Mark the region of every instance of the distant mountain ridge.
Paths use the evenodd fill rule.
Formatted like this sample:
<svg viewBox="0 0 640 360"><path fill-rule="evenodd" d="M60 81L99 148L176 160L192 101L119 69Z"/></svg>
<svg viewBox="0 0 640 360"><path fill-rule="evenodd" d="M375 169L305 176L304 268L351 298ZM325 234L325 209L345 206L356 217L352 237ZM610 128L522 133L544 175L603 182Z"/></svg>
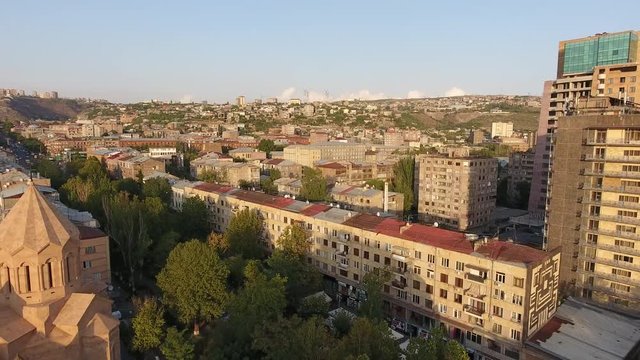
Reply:
<svg viewBox="0 0 640 360"><path fill-rule="evenodd" d="M47 99L23 96L25 97L8 97L0 99L0 121L7 121L14 122L34 120L40 119L45 120L64 120L76 117L79 113L88 108L88 105L72 99Z"/></svg>

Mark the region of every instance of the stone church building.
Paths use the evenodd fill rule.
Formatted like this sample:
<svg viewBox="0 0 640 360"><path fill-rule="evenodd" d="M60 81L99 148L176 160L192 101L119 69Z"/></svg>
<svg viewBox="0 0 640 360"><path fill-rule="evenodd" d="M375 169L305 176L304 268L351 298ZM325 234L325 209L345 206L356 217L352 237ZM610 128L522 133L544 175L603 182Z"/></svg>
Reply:
<svg viewBox="0 0 640 360"><path fill-rule="evenodd" d="M111 314L111 301L95 292L105 280L99 276L90 276L96 281L84 281L87 272L96 270L83 266L86 249L81 231L58 211L34 186L30 185L0 225L0 360L71 359L120 359L119 322ZM105 246L91 246L91 255L103 252L101 258L108 260L108 241Z"/></svg>

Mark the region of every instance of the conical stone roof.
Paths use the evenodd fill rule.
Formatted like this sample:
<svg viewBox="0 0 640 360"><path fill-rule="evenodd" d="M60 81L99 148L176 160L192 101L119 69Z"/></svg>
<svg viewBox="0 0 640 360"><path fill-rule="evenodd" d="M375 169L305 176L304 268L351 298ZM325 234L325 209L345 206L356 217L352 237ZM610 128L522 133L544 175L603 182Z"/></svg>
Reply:
<svg viewBox="0 0 640 360"><path fill-rule="evenodd" d="M63 246L71 239L79 239L79 230L69 220L57 212L53 205L38 191L34 185L30 183L25 192L0 224L0 249L4 250L10 254L14 254L23 248L27 248L39 253L50 244Z"/></svg>

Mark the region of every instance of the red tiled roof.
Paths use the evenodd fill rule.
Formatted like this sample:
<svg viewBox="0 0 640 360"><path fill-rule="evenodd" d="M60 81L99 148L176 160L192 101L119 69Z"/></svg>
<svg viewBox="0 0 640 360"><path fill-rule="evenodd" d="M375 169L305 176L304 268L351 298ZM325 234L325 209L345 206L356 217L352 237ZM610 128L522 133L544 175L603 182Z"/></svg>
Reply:
<svg viewBox="0 0 640 360"><path fill-rule="evenodd" d="M476 252L492 259L509 262L535 263L543 260L549 256L549 253L526 246L500 241L492 241L479 247Z"/></svg>
<svg viewBox="0 0 640 360"><path fill-rule="evenodd" d="M327 168L338 169L342 169L347 168L343 165L335 162L330 162L332 163L322 164L316 165L316 167Z"/></svg>
<svg viewBox="0 0 640 360"><path fill-rule="evenodd" d="M374 231L377 225L381 223L385 219L374 215L366 214L359 214L350 218L344 222L345 225L361 229L367 230Z"/></svg>
<svg viewBox="0 0 640 360"><path fill-rule="evenodd" d="M277 165L286 160L282 159L268 159L263 162L264 163L270 165Z"/></svg>
<svg viewBox="0 0 640 360"><path fill-rule="evenodd" d="M79 238L80 240L91 239L107 236L104 232L97 228L88 227L84 226L78 226L79 234Z"/></svg>
<svg viewBox="0 0 640 360"><path fill-rule="evenodd" d="M340 192L339 194L347 194L352 190L355 188L357 188L357 186L351 186L346 189Z"/></svg>
<svg viewBox="0 0 640 360"><path fill-rule="evenodd" d="M300 213L306 216L314 216L331 208L331 207L326 205L320 204L313 204L300 211Z"/></svg>
<svg viewBox="0 0 640 360"><path fill-rule="evenodd" d="M212 192L221 194L226 193L234 189L234 187L226 185L222 185L210 183L204 183L199 185L195 186L195 190L196 189L208 192Z"/></svg>
<svg viewBox="0 0 640 360"><path fill-rule="evenodd" d="M292 204L295 200L288 198L280 197L252 191L241 190L234 193L233 197L246 201L262 205L278 208L284 208Z"/></svg>

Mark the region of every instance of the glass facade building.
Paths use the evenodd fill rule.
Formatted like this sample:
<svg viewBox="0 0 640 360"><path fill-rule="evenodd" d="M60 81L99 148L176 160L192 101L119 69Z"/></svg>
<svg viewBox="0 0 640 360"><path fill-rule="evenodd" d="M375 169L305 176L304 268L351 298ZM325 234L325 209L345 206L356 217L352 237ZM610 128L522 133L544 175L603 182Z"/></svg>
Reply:
<svg viewBox="0 0 640 360"><path fill-rule="evenodd" d="M568 43L564 44L564 55L563 74L582 73L591 72L595 66L627 63L636 61L635 57L637 52L638 40L637 35L633 32L624 32L626 33L608 34L580 41Z"/></svg>

